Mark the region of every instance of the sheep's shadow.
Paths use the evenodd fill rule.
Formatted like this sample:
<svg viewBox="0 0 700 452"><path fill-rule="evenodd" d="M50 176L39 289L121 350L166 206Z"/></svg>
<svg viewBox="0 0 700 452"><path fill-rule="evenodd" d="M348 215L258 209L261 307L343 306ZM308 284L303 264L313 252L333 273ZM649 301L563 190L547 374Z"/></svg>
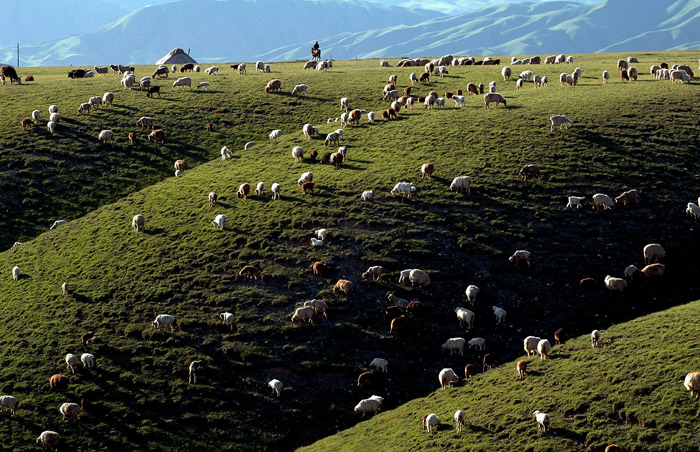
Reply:
<svg viewBox="0 0 700 452"><path fill-rule="evenodd" d="M160 235L164 233L166 231L162 228L155 228L151 229L147 229L143 231L144 233L145 234L151 236Z"/></svg>
<svg viewBox="0 0 700 452"><path fill-rule="evenodd" d="M73 292L74 293L69 293L69 297L80 303L86 303L94 301L89 297L86 296L82 294Z"/></svg>
<svg viewBox="0 0 700 452"><path fill-rule="evenodd" d="M495 433L481 426L470 424L465 423L464 425L464 429L469 429L471 432L476 433L490 434Z"/></svg>

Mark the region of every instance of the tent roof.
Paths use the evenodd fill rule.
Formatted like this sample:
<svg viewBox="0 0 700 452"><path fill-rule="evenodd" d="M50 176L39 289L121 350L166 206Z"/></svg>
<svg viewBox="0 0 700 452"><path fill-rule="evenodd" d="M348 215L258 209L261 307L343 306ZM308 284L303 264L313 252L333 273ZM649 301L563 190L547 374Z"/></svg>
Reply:
<svg viewBox="0 0 700 452"><path fill-rule="evenodd" d="M155 63L156 65L169 64L177 64L192 63L196 64L198 63L180 48L175 48L169 52Z"/></svg>

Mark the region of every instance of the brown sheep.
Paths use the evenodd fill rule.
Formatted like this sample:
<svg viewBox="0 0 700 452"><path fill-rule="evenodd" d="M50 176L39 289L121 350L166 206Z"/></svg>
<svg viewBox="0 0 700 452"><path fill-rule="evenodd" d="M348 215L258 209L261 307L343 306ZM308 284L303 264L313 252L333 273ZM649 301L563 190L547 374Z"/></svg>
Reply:
<svg viewBox="0 0 700 452"><path fill-rule="evenodd" d="M318 261L312 265L312 271L314 275L317 275L323 277L327 270L325 263Z"/></svg>
<svg viewBox="0 0 700 452"><path fill-rule="evenodd" d="M477 95L478 93L478 88L476 84L471 82L467 85L467 89L468 95Z"/></svg>
<svg viewBox="0 0 700 452"><path fill-rule="evenodd" d="M453 99L451 98L455 95L453 93L448 91L448 92L445 93L445 98L448 99Z"/></svg>
<svg viewBox="0 0 700 452"><path fill-rule="evenodd" d="M17 73L14 67L10 66L5 66L1 68L0 69L0 73L4 79L9 77L11 85L16 81L19 84L21 80L17 74ZM4 85L4 80L3 78L3 83Z"/></svg>
<svg viewBox="0 0 700 452"><path fill-rule="evenodd" d="M428 82L429 84L430 77L430 73L426 72L423 72L419 77L419 82Z"/></svg>
<svg viewBox="0 0 700 452"><path fill-rule="evenodd" d="M423 315L425 313L425 309L423 305L420 301L415 300L411 300L413 301L410 301L406 308L406 311L410 314L415 317L419 317Z"/></svg>
<svg viewBox="0 0 700 452"><path fill-rule="evenodd" d="M359 125L361 118L362 114L360 110L356 109L350 111L348 121L351 124Z"/></svg>
<svg viewBox="0 0 700 452"><path fill-rule="evenodd" d="M564 328L559 328L554 332L555 344L561 344L562 342Z"/></svg>
<svg viewBox="0 0 700 452"><path fill-rule="evenodd" d="M526 263L528 268L531 267L531 252L524 250L516 250L513 255L509 256L509 262L513 263L517 267L522 264Z"/></svg>
<svg viewBox="0 0 700 452"><path fill-rule="evenodd" d="M486 353L483 358L482 363L482 373L485 373L486 371L495 367L495 361L492 355L488 353Z"/></svg>
<svg viewBox="0 0 700 452"><path fill-rule="evenodd" d="M343 156L340 152L336 152L331 154L330 159L330 164L334 165L337 169L340 167L343 161Z"/></svg>
<svg viewBox="0 0 700 452"><path fill-rule="evenodd" d="M302 182L301 189L304 195L309 194L313 194L314 190L315 183L312 181L308 181L303 183Z"/></svg>
<svg viewBox="0 0 700 452"><path fill-rule="evenodd" d="M194 63L186 63L180 68L180 72L183 73L187 71L193 71L194 69Z"/></svg>
<svg viewBox="0 0 700 452"><path fill-rule="evenodd" d="M627 70L623 69L620 72L621 80L624 81L629 81L630 79Z"/></svg>
<svg viewBox="0 0 700 452"><path fill-rule="evenodd" d="M387 111L388 114L390 119L395 119L398 117L398 113L392 108L389 108Z"/></svg>
<svg viewBox="0 0 700 452"><path fill-rule="evenodd" d="M388 306L382 314L382 318L383 322L390 324L394 319L399 317L403 315L402 309L398 306Z"/></svg>
<svg viewBox="0 0 700 452"><path fill-rule="evenodd" d="M476 375L476 371L474 366L471 364L467 364L465 367L464 371L465 375L465 379L468 379Z"/></svg>
<svg viewBox="0 0 700 452"><path fill-rule="evenodd" d="M311 161L315 161L316 160L318 156L318 152L316 150L312 150L310 153L310 157L309 155Z"/></svg>
<svg viewBox="0 0 700 452"><path fill-rule="evenodd" d="M408 333L409 329L409 319L404 315L395 318L391 321L390 330L390 334L396 334L400 336Z"/></svg>
<svg viewBox="0 0 700 452"><path fill-rule="evenodd" d="M421 168L422 178L426 178L431 179L434 171L434 165L431 163L424 163Z"/></svg>
<svg viewBox="0 0 700 452"><path fill-rule="evenodd" d="M608 445L605 450L605 452L622 452L622 448L620 446L616 445L612 444L614 445Z"/></svg>
<svg viewBox="0 0 700 452"><path fill-rule="evenodd" d="M330 158L332 154L333 153L327 152L322 157L320 163L323 164L329 164L330 162Z"/></svg>
<svg viewBox="0 0 700 452"><path fill-rule="evenodd" d="M206 131L211 132L213 132L213 125L210 121L209 123L207 123L205 127Z"/></svg>
<svg viewBox="0 0 700 452"><path fill-rule="evenodd" d="M685 65L680 65L679 67L678 65L678 70L684 70L690 77L694 77L694 74L692 70L689 66Z"/></svg>
<svg viewBox="0 0 700 452"><path fill-rule="evenodd" d="M457 95L461 96L463 93L464 92L460 89L457 90Z"/></svg>
<svg viewBox="0 0 700 452"><path fill-rule="evenodd" d="M500 59L494 59L491 64L494 65L500 65Z"/></svg>
<svg viewBox="0 0 700 452"><path fill-rule="evenodd" d="M523 167L519 172L519 174L524 181L527 181L532 178L540 178L540 170L537 166L532 164L528 164Z"/></svg>
<svg viewBox="0 0 700 452"><path fill-rule="evenodd" d="M635 189L623 192L620 196L615 198L615 204L622 203L626 205L629 203L634 202L638 204L640 199L640 193Z"/></svg>
<svg viewBox="0 0 700 452"><path fill-rule="evenodd" d="M89 341L93 339L95 335L93 331L88 331L81 336L81 343L83 347L89 343Z"/></svg>
<svg viewBox="0 0 700 452"><path fill-rule="evenodd" d="M483 83L478 84L479 94L484 94L484 90L485 88Z"/></svg>
<svg viewBox="0 0 700 452"><path fill-rule="evenodd" d="M383 110L381 113L383 120L386 121L390 119L389 113L388 110Z"/></svg>
<svg viewBox="0 0 700 452"><path fill-rule="evenodd" d="M480 60L473 63L475 65L483 65L484 62L482 61L484 60Z"/></svg>
<svg viewBox="0 0 700 452"><path fill-rule="evenodd" d="M177 160L174 164L174 168L177 170L182 170L180 171L188 170L189 168L187 161L183 159L179 160Z"/></svg>
<svg viewBox="0 0 700 452"><path fill-rule="evenodd" d="M148 136L148 141L154 141L159 143L164 144L164 131L161 129L156 129L151 132Z"/></svg>
<svg viewBox="0 0 700 452"><path fill-rule="evenodd" d="M55 374L50 377L49 381L50 389L51 390L55 389L59 391L66 391L68 387L69 382L68 377L62 374Z"/></svg>
<svg viewBox="0 0 700 452"><path fill-rule="evenodd" d="M57 432L48 430L43 432L39 436L36 441L37 445L42 446L46 451L46 448L52 448L53 450L57 450L60 443L60 436Z"/></svg>
<svg viewBox="0 0 700 452"><path fill-rule="evenodd" d="M668 69L669 67L667 63L663 62L662 62L659 64L660 68L664 69Z"/></svg>
<svg viewBox="0 0 700 452"><path fill-rule="evenodd" d="M281 90L281 81L276 79L268 82L264 90L266 93L277 92Z"/></svg>
<svg viewBox="0 0 700 452"><path fill-rule="evenodd" d="M406 86L404 89L404 95L408 97L410 95L412 88L411 86Z"/></svg>
<svg viewBox="0 0 700 452"><path fill-rule="evenodd" d="M662 278L664 274L665 268L665 264L655 263L645 266L640 272L647 278Z"/></svg>
<svg viewBox="0 0 700 452"><path fill-rule="evenodd" d="M425 102L425 97L418 97L417 99L417 103L422 104Z"/></svg>
<svg viewBox="0 0 700 452"><path fill-rule="evenodd" d="M360 387L371 387L373 384L374 374L371 372L364 372L358 376L357 382L357 386Z"/></svg>
<svg viewBox="0 0 700 452"><path fill-rule="evenodd" d="M596 286L596 282L594 278L587 277L580 280L579 285L581 289L581 290L586 291L594 289Z"/></svg>
<svg viewBox="0 0 700 452"><path fill-rule="evenodd" d="M337 281L333 288L333 293L337 295L344 295L346 300L352 295L355 289L353 283L348 280L342 279Z"/></svg>
<svg viewBox="0 0 700 452"><path fill-rule="evenodd" d="M28 129L33 127L34 123L31 118L23 118L21 121L21 125L24 130Z"/></svg>
<svg viewBox="0 0 700 452"><path fill-rule="evenodd" d="M244 183L242 184L241 184L237 192L237 197L247 199L248 196L250 192L250 186L248 183Z"/></svg>
<svg viewBox="0 0 700 452"><path fill-rule="evenodd" d="M519 360L516 365L516 368L518 372L518 377L521 379L525 377L527 369L527 362L524 360Z"/></svg>
<svg viewBox="0 0 700 452"><path fill-rule="evenodd" d="M250 280L251 279L257 281L262 279L261 277L260 270L255 267L251 265L246 265L239 271L239 276L244 277Z"/></svg>
<svg viewBox="0 0 700 452"><path fill-rule="evenodd" d="M133 145L135 141L136 137L136 134L133 132L129 132L128 136L129 144Z"/></svg>

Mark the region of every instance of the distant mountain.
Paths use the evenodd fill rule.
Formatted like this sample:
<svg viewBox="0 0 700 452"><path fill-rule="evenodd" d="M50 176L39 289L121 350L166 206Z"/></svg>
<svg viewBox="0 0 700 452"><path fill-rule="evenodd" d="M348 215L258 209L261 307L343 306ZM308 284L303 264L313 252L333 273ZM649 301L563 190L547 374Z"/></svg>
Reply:
<svg viewBox="0 0 700 452"><path fill-rule="evenodd" d="M450 53L457 55L523 55L551 53L582 53L608 51L635 51L697 48L700 37L700 0L609 0L591 4L566 1L507 3L490 6L463 14L432 19L412 26L394 26L356 33L343 33L324 39L324 48L337 59L439 55ZM266 60L286 60L304 58L306 53L298 50L308 46L308 41L272 50L262 56Z"/></svg>
<svg viewBox="0 0 700 452"><path fill-rule="evenodd" d="M419 8L433 10L452 15L459 14L499 3L512 3L524 0L372 0L387 5L401 6L408 8ZM600 0L575 0L581 3L593 3Z"/></svg>
<svg viewBox="0 0 700 452"><path fill-rule="evenodd" d="M108 24L89 31L84 26L76 28L77 33L59 41L37 45L22 46L22 65L85 65L121 63L151 64L173 48L191 49L191 56L200 62L241 61L253 61L269 50L296 42L307 43L334 35L341 31L354 32L382 27L388 23L411 25L428 19L444 16L436 11L414 10L355 0L228 0L224 1L204 0L184 0L176 2L144 7ZM14 61L15 47L0 48L0 61ZM298 53L308 58L310 45L303 44L304 48Z"/></svg>

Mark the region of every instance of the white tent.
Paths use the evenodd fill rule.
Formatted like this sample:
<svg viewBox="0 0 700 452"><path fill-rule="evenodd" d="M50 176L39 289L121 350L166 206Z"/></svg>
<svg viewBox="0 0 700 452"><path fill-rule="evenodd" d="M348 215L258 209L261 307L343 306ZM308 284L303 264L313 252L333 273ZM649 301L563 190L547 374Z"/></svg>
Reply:
<svg viewBox="0 0 700 452"><path fill-rule="evenodd" d="M196 64L198 63L180 48L175 48L169 52L155 63L156 65L175 64L180 64L191 63Z"/></svg>

